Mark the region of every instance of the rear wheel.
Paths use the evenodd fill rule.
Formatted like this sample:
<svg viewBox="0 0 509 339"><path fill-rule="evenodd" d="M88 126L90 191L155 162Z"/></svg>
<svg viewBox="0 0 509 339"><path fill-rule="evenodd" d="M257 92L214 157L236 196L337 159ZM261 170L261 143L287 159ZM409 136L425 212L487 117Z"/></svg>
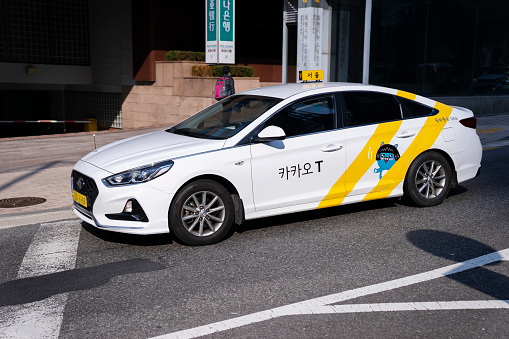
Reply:
<svg viewBox="0 0 509 339"><path fill-rule="evenodd" d="M206 245L215 243L220 241L230 232L234 217L234 205L230 194L223 186L212 180L198 180L187 185L178 193L173 202L169 214L169 223L170 231L182 242L189 245Z"/></svg>
<svg viewBox="0 0 509 339"><path fill-rule="evenodd" d="M452 177L452 172L449 163L445 157L438 153L434 152L427 152L419 156L414 160L409 169L406 176L404 186L405 197L417 205L426 207L440 204L446 197L450 189Z"/></svg>

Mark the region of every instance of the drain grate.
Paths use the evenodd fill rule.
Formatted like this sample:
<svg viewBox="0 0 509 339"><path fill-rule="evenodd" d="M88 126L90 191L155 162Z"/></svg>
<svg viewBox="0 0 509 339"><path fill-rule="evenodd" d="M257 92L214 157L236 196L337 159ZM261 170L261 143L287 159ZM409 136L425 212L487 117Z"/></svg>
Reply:
<svg viewBox="0 0 509 339"><path fill-rule="evenodd" d="M47 200L43 198L33 197L17 197L19 198L14 198L0 199L0 208L13 208L29 206L40 204L44 203Z"/></svg>

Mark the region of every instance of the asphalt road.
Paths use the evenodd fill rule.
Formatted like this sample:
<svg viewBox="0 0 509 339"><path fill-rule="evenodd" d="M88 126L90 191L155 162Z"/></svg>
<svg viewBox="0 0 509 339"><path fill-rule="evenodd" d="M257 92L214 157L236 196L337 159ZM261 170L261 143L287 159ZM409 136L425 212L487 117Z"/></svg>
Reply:
<svg viewBox="0 0 509 339"><path fill-rule="evenodd" d="M207 338L374 338L504 338L509 334L509 180L509 146L484 151L481 176L453 189L444 203L430 209L409 206L396 199L370 202L246 222L230 237L219 244L203 247L187 247L174 242L170 235L142 237L103 232L76 220L23 226L0 230L0 338L29 333L33 337L88 338L149 338L181 331L174 337L205 334L212 327L215 332ZM51 240L55 242L49 251L45 244Z"/></svg>

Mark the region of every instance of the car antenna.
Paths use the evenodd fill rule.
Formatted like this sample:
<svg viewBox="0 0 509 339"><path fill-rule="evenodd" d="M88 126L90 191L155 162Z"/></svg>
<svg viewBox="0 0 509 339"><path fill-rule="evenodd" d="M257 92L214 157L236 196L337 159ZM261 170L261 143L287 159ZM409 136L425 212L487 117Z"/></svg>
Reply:
<svg viewBox="0 0 509 339"><path fill-rule="evenodd" d="M96 134L93 134L94 141L94 145L95 149L93 150L97 150L96 141Z"/></svg>

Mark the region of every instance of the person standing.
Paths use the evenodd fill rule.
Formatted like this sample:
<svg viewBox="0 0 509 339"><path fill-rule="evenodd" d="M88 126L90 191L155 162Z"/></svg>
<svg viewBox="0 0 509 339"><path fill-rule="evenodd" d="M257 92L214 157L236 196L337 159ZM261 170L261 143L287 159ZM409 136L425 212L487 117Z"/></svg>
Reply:
<svg viewBox="0 0 509 339"><path fill-rule="evenodd" d="M231 70L229 66L224 66L223 69L223 78L227 79L225 81L227 96L229 96L235 94L234 80L233 79L231 76Z"/></svg>
<svg viewBox="0 0 509 339"><path fill-rule="evenodd" d="M222 77L217 80L216 83L215 96L214 96L216 100L220 100L231 95L235 94L235 87L233 78L231 76L231 70L229 66L224 66L222 72L223 73Z"/></svg>

